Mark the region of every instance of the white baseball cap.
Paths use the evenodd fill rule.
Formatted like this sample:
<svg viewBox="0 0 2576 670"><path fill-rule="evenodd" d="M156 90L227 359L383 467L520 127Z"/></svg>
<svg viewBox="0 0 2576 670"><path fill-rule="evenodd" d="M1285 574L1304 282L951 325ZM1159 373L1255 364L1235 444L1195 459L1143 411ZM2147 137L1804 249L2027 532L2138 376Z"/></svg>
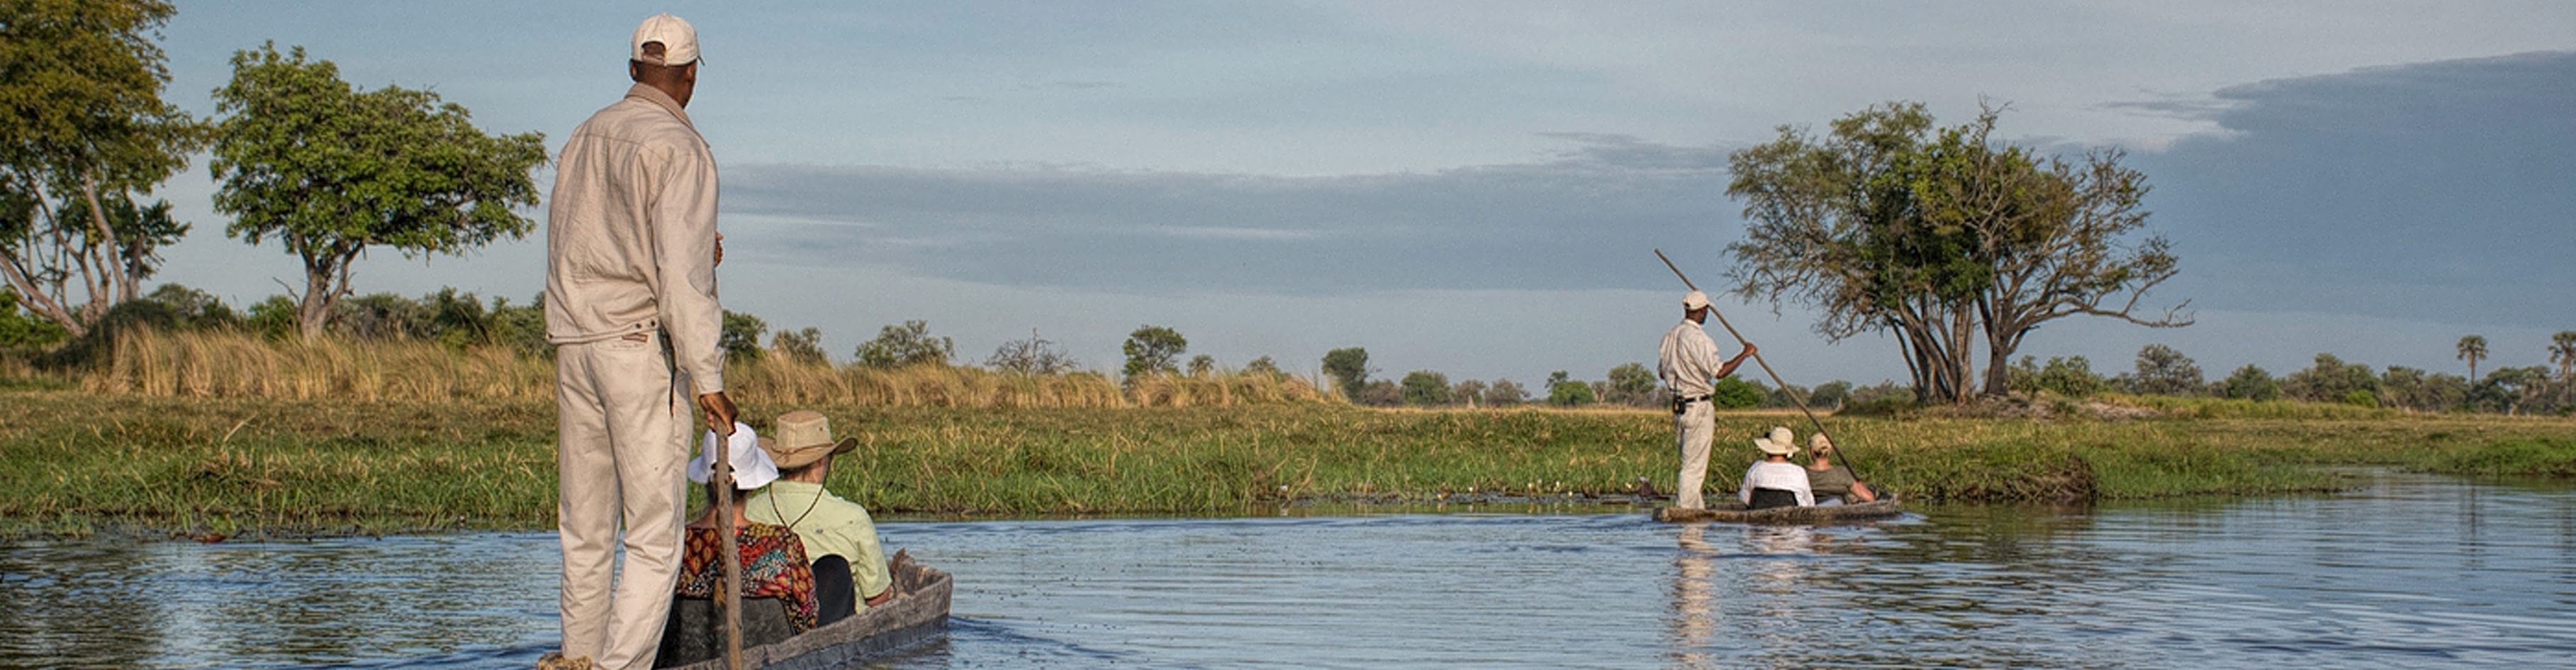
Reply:
<svg viewBox="0 0 2576 670"><path fill-rule="evenodd" d="M699 59L699 49L693 26L681 18L668 13L659 13L646 18L636 27L630 47L630 60L656 65L686 65ZM652 57L645 54L644 45L649 42L661 42L664 46L664 56Z"/></svg>
<svg viewBox="0 0 2576 670"><path fill-rule="evenodd" d="M1684 296L1682 303L1685 309L1699 309L1709 307L1711 303L1707 295L1699 290L1691 290Z"/></svg>

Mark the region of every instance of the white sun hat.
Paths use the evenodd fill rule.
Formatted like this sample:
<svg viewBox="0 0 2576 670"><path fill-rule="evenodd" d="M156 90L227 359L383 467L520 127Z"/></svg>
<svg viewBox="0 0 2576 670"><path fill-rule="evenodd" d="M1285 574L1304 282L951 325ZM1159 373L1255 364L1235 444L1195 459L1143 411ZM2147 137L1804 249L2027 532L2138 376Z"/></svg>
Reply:
<svg viewBox="0 0 2576 670"><path fill-rule="evenodd" d="M1754 439L1755 446L1767 454L1787 456L1795 453L1798 449L1795 443L1793 431L1785 426L1775 426L1766 437L1758 437Z"/></svg>
<svg viewBox="0 0 2576 670"><path fill-rule="evenodd" d="M734 487L740 490L754 490L779 479L779 471L751 427L736 421L734 432L726 442L728 461L731 465ZM687 465L687 475L692 482L706 483L712 475L709 454L713 452L719 437L712 429L704 432L700 451Z"/></svg>

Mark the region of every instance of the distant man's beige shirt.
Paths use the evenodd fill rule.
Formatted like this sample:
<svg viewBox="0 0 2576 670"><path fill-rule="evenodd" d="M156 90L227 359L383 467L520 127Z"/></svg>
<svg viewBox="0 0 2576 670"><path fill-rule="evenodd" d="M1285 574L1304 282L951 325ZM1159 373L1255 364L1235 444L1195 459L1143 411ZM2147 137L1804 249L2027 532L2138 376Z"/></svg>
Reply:
<svg viewBox="0 0 2576 670"><path fill-rule="evenodd" d="M1713 389L1713 380L1723 368L1723 361L1713 341L1700 323L1685 318L1664 335L1659 347L1658 375L1678 397L1691 397L1709 394Z"/></svg>
<svg viewBox="0 0 2576 670"><path fill-rule="evenodd" d="M556 344L591 342L666 329L677 367L687 373L696 395L722 391L721 309L716 297L714 249L717 203L717 171L708 147L678 103L658 89L636 83L620 101L602 110L574 130L557 165L557 181L549 205L548 231L550 248L546 294L547 335Z"/></svg>

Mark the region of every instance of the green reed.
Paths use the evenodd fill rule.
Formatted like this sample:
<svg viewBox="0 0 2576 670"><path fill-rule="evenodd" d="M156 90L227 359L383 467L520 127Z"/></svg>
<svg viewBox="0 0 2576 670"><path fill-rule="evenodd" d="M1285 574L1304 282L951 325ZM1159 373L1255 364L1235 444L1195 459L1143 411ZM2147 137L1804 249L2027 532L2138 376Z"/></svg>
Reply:
<svg viewBox="0 0 2576 670"><path fill-rule="evenodd" d="M1560 498L1631 502L1643 486L1669 496L1674 461L1667 413L1628 410L1378 410L1333 403L1278 403L1237 406L990 408L785 403L744 397L745 418L757 427L789 409L815 408L863 446L839 461L828 485L882 515L1241 514L1263 504ZM519 397L479 400L192 398L21 388L0 390L0 533L75 533L124 527L183 533L373 533L455 528L544 528L552 526L556 491L552 402ZM2474 476L2576 476L2576 421L2562 418L2387 414L2366 417L2097 420L1824 418L1854 467L1872 486L1921 501L2059 501L2323 491L2344 486L2334 466L2368 465ZM1728 496L1754 452L1749 439L1776 424L1810 432L1795 414L1722 413L1710 473L1710 496Z"/></svg>

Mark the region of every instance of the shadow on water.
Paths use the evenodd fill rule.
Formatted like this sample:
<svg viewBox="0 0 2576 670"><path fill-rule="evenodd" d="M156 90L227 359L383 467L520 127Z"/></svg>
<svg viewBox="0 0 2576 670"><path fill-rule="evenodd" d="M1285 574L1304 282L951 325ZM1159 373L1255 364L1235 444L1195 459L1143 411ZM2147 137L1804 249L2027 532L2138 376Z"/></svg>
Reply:
<svg viewBox="0 0 2576 670"><path fill-rule="evenodd" d="M2559 667L2576 654L2576 492L2564 485L2500 484L2380 474L2354 495L2135 503L2075 509L1989 506L1925 507L1896 520L1847 526L1793 527L1653 523L1640 512L1498 506L1342 516L885 522L884 539L959 577L949 635L867 664L872 668L1101 667L1672 667L2424 668ZM523 668L554 643L554 537L541 533L479 534L258 544L20 542L0 550L0 668L409 667Z"/></svg>

